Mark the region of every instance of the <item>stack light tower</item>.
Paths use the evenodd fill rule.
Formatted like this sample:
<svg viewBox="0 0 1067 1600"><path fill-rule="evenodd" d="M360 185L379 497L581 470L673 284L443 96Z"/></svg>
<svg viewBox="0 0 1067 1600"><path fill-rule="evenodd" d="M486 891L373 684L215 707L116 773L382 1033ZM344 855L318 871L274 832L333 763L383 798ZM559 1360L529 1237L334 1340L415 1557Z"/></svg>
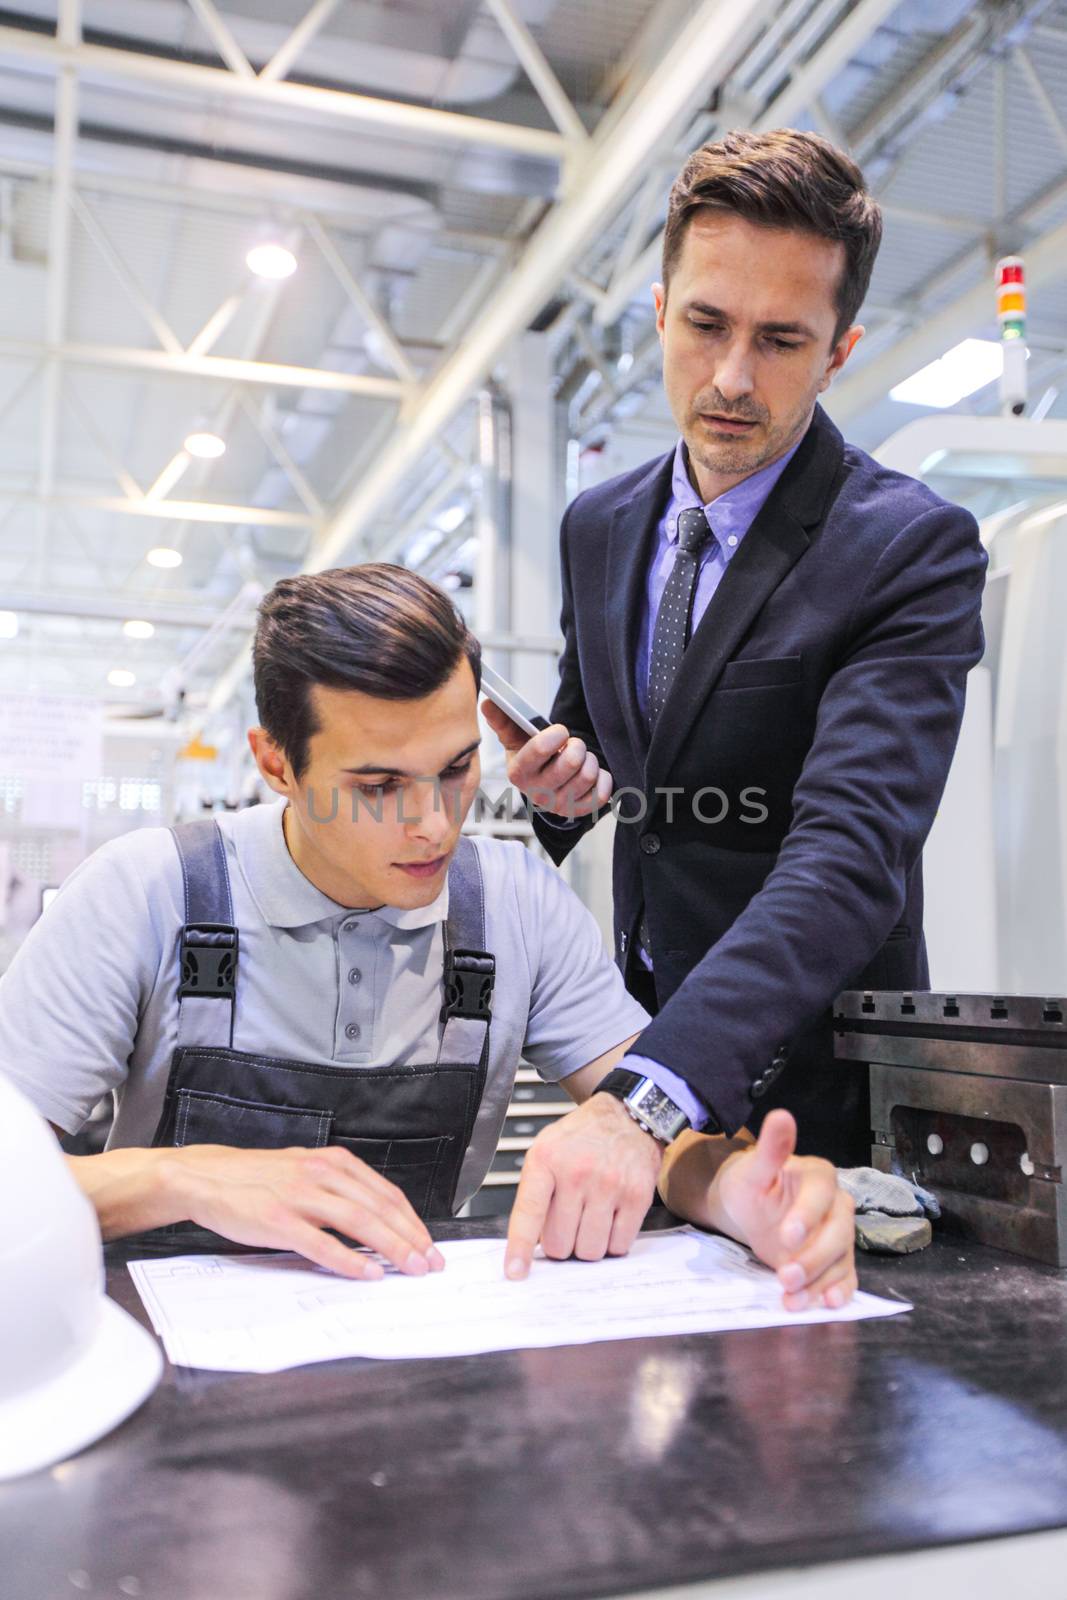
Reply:
<svg viewBox="0 0 1067 1600"><path fill-rule="evenodd" d="M1003 353L1003 364L1000 382L1001 415L1021 416L1025 412L1027 396L1026 296L1023 258L1008 255L997 262L996 269L996 301Z"/></svg>

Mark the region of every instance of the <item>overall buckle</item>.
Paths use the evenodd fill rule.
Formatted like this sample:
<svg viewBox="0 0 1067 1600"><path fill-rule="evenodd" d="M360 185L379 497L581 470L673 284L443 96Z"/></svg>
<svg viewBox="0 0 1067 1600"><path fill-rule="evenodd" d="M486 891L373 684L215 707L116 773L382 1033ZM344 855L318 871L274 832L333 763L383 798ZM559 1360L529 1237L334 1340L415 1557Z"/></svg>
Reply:
<svg viewBox="0 0 1067 1600"><path fill-rule="evenodd" d="M236 993L236 976L238 952L238 930L231 925L212 923L186 924L182 930L180 951L181 971L179 998L204 997L234 1000Z"/></svg>
<svg viewBox="0 0 1067 1600"><path fill-rule="evenodd" d="M454 1017L489 1022L491 1018L491 1006L495 976L495 958L487 952L456 949L447 952L444 977L445 999L441 1014L442 1024Z"/></svg>

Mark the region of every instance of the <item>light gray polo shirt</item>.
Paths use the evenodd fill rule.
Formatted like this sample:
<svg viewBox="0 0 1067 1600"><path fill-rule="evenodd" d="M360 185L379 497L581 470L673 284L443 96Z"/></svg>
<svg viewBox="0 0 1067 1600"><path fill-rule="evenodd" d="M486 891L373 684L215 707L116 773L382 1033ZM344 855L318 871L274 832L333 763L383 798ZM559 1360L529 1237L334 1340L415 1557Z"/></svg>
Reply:
<svg viewBox="0 0 1067 1600"><path fill-rule="evenodd" d="M108 1147L149 1145L157 1125L177 1036L178 939L184 915L181 869L171 832L158 827L130 833L101 847L70 876L0 981L0 1065L43 1115L68 1133L78 1130L101 1095L114 1091L117 1115ZM282 801L220 816L241 943L233 1045L236 1050L359 1069L436 1060L439 1039L447 888L427 907L354 912L329 899L298 870L284 841ZM591 916L561 878L518 843L476 838L485 887L487 943L497 967L486 1088L457 1189L457 1207L478 1188L491 1162L522 1055L550 1082L567 1076L647 1026L648 1015L627 993Z"/></svg>

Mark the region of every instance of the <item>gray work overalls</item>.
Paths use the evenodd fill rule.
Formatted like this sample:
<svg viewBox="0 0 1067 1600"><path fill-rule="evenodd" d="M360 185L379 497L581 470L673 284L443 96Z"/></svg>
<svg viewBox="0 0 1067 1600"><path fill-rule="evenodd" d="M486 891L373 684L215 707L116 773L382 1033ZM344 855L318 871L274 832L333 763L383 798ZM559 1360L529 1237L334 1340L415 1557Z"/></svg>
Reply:
<svg viewBox="0 0 1067 1600"><path fill-rule="evenodd" d="M172 828L182 867L186 918L181 932L178 1036L154 1147L212 1143L244 1148L341 1145L398 1186L422 1218L451 1216L461 1166L473 1132L487 1072L495 960L485 949L484 887L477 852L469 839L461 838L449 872L449 912L444 932L445 954L438 1058L426 1063L365 1069L329 1063L292 1061L232 1048L239 951L223 837L211 818ZM307 1004L321 1004L324 997L309 993Z"/></svg>

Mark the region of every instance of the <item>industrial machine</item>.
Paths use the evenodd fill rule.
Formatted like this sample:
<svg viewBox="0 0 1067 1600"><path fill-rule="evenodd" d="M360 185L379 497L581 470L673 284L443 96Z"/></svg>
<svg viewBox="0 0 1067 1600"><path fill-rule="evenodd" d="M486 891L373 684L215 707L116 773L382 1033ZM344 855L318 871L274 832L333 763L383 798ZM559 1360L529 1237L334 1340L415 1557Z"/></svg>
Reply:
<svg viewBox="0 0 1067 1600"><path fill-rule="evenodd" d="M1027 400L1026 294L1022 259L1008 256L996 265L996 313L1001 332L1000 415L929 414L896 431L875 453L884 465L925 480L943 496L968 506L977 517L990 559L983 608L987 653L969 678L967 710L953 768L924 856L927 937L933 983L940 988L1034 993L1067 991L1067 635L1062 622L1067 584L1067 422L1044 417L1053 389L1029 407Z"/></svg>
<svg viewBox="0 0 1067 1600"><path fill-rule="evenodd" d="M1067 1265L1067 1190L1063 1182L1067 1156L1067 999L1000 995L851 991L840 996L834 1007L835 1055L870 1067L872 1166L903 1175L934 1193L943 1208L938 1229L1059 1267Z"/></svg>

